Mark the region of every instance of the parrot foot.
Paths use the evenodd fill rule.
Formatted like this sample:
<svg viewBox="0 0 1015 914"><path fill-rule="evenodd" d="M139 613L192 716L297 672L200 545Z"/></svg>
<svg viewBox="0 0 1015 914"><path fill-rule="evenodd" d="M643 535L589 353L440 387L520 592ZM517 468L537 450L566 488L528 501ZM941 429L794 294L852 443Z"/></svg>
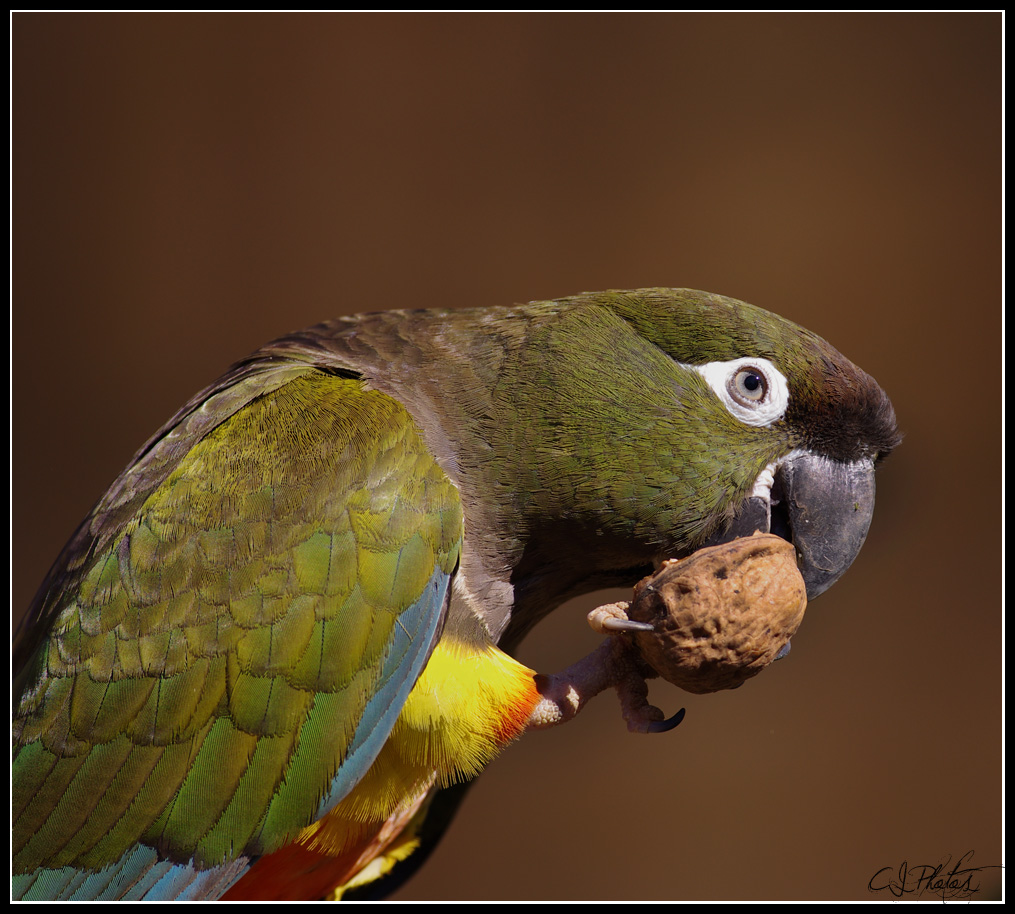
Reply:
<svg viewBox="0 0 1015 914"><path fill-rule="evenodd" d="M675 728L683 720L685 708L667 720L662 711L648 702L648 688L646 679L658 675L654 671L648 672L644 663L639 663L640 655L630 642L622 637L623 633L634 632L655 631L655 626L650 623L634 621L628 618L629 601L621 601L597 607L587 615L588 622L593 631L611 636L610 640L613 645L610 662L614 672L614 685L621 703L623 716L630 731L648 733L666 732Z"/></svg>

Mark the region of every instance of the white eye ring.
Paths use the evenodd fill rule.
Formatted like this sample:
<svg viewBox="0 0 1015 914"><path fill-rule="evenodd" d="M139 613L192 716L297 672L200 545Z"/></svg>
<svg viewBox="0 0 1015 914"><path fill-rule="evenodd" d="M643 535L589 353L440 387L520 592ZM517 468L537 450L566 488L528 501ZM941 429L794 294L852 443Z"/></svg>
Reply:
<svg viewBox="0 0 1015 914"><path fill-rule="evenodd" d="M756 427L769 426L783 417L787 409L789 398L788 384L784 375L767 359L748 357L730 361L714 362L699 366L690 365L684 366L700 373L730 413L741 422Z"/></svg>

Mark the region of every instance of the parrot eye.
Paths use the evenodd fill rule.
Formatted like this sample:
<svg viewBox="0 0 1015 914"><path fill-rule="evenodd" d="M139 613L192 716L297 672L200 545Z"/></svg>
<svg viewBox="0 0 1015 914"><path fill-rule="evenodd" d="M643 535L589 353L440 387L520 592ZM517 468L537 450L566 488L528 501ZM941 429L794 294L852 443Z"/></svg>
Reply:
<svg viewBox="0 0 1015 914"><path fill-rule="evenodd" d="M767 383L764 377L759 371L752 368L745 367L739 370L730 380L728 384L728 393L742 405L748 407L764 400L768 391Z"/></svg>
<svg viewBox="0 0 1015 914"><path fill-rule="evenodd" d="M782 418L786 411L789 399L788 384L784 375L766 358L742 358L737 360L713 362L700 366L686 365L702 376L729 412L737 419L747 425L758 427L768 426Z"/></svg>

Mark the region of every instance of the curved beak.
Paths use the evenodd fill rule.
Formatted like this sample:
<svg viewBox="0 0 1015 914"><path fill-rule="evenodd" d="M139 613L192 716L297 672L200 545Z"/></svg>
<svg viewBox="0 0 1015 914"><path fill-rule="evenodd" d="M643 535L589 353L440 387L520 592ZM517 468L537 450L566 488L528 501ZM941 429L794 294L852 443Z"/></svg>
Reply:
<svg viewBox="0 0 1015 914"><path fill-rule="evenodd" d="M874 465L870 460L847 463L800 451L764 471L762 478L771 480L770 486L760 480L754 495L748 498L730 526L716 541L725 541L760 530L777 534L793 543L797 552L798 566L805 583L809 600L821 594L835 583L854 561L864 543L872 518L875 499Z"/></svg>
<svg viewBox="0 0 1015 914"><path fill-rule="evenodd" d="M866 538L875 505L874 463L869 460L847 463L809 454L790 456L777 470L773 498L780 498L789 531L788 538L797 549L799 568L806 584L808 599L812 599L832 586L854 561Z"/></svg>

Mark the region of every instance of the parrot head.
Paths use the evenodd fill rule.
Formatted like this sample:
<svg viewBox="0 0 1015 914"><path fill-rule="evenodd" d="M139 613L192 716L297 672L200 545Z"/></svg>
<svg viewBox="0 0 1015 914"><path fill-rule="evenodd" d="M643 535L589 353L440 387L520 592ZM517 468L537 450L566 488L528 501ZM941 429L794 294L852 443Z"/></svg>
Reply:
<svg viewBox="0 0 1015 914"><path fill-rule="evenodd" d="M648 289L575 296L540 328L532 330L495 385L504 412L499 421L512 427L487 490L514 476L525 499L506 502L524 530L519 554L512 556L515 607L506 642L516 640L548 606L593 587L625 585L652 571L661 561L757 531L773 532L794 543L809 599L826 591L850 566L864 542L874 509L874 469L900 441L892 405L878 383L818 336L772 313L722 296L688 290Z"/></svg>
<svg viewBox="0 0 1015 914"><path fill-rule="evenodd" d="M846 571L858 554L872 519L875 498L874 469L899 443L894 409L879 384L817 335L755 307L716 296L700 294L688 296L683 307L671 313L674 319L653 322L654 341L704 380L714 397L708 401L714 427L731 430L717 439L731 454L766 454L772 457L755 479L750 495L734 507L734 519L719 532L721 541L758 530L777 533L795 544L809 599L823 593Z"/></svg>

